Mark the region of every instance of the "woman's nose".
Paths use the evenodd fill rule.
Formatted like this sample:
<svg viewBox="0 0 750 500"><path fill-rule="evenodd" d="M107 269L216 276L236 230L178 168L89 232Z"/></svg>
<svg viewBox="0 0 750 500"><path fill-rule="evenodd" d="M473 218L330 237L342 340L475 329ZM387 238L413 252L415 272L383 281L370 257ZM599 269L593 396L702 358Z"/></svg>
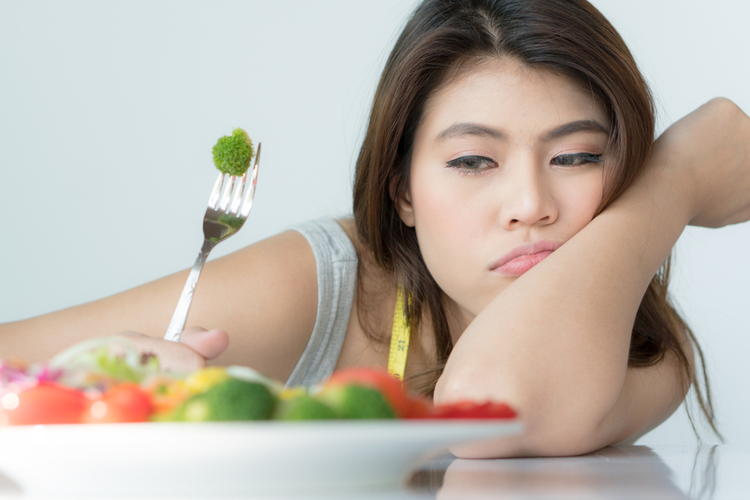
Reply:
<svg viewBox="0 0 750 500"><path fill-rule="evenodd" d="M503 179L503 195L500 201L499 222L505 230L512 230L519 227L539 225L547 225L555 222L558 216L558 208L546 179L536 169L528 168L522 168Z"/></svg>

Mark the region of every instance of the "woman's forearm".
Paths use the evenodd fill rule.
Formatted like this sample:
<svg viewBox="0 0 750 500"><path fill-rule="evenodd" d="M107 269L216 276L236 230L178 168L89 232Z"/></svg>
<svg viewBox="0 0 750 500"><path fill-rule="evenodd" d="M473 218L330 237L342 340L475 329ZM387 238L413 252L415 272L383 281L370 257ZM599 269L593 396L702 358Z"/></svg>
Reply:
<svg viewBox="0 0 750 500"><path fill-rule="evenodd" d="M653 166L625 193L582 230L546 259L519 278L492 301L472 322L456 344L435 392L436 402L460 399L501 399L516 407L523 416L528 436L538 432L548 436L571 436L573 423L582 431L591 428L606 415L616 401L625 379L631 333L636 312L648 285L691 217L687 184L668 170Z"/></svg>

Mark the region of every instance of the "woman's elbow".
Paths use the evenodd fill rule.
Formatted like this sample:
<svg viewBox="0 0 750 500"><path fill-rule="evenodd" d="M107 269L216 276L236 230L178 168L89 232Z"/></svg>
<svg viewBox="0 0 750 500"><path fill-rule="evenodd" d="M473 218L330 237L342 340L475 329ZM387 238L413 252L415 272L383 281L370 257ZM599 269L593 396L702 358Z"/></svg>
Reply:
<svg viewBox="0 0 750 500"><path fill-rule="evenodd" d="M483 402L489 400L506 403L516 411L522 430L520 434L450 447L450 451L459 458L502 458L532 456L575 456L593 452L617 441L615 435L605 423L607 410L612 408L610 398L597 397L591 398L579 397L566 403L553 395L531 388L516 388L507 386L505 391L492 391L493 395L477 391L475 381L459 378L441 381L435 392L435 404L468 400Z"/></svg>

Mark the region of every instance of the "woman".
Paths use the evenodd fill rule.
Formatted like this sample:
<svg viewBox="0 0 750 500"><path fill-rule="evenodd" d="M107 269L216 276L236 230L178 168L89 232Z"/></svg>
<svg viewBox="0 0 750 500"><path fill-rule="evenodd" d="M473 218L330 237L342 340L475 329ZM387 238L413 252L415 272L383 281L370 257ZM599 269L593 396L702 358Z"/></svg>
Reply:
<svg viewBox="0 0 750 500"><path fill-rule="evenodd" d="M387 366L394 314L404 311L411 334L403 376L437 401L501 399L518 409L527 431L521 436L458 450L461 457L581 454L615 443L632 441L662 422L678 407L695 376L690 332L666 300L669 252L687 223L716 227L750 219L750 119L728 100L714 100L674 125L653 145L654 119L650 94L626 47L609 23L584 0L431 1L420 4L397 42L383 72L358 161L354 189L354 220L313 222L207 264L197 289L189 322L216 330L187 329L180 345L160 340L186 275L178 274L93 303L1 327L3 356L18 356L30 360L46 357L75 342L128 327L143 334L125 332L145 349L157 352L168 369L192 369L210 359L219 364L244 364L290 384L315 383L335 368L357 365ZM710 399L700 397L702 408L712 423ZM406 307L396 306L400 289Z"/></svg>

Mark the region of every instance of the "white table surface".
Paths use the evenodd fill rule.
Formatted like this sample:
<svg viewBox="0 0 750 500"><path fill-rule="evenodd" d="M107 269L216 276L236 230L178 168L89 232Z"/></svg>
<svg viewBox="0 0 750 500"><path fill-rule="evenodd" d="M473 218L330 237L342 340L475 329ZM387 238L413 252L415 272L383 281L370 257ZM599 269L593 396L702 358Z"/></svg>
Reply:
<svg viewBox="0 0 750 500"><path fill-rule="evenodd" d="M701 446L651 448L644 446L609 447L592 454L578 457L481 460L460 460L448 454L438 455L416 467L407 484L398 489L327 494L280 496L266 495L258 498L309 499L415 500L420 499L479 499L502 498L525 499L684 499L718 500L750 498L750 450L725 445ZM29 498L7 479L0 476L0 498ZM103 497L118 497L115 491Z"/></svg>
<svg viewBox="0 0 750 500"><path fill-rule="evenodd" d="M651 448L644 446L609 447L592 454L578 457L487 460L461 460L446 456L425 465L411 479L410 491L415 494L419 492L441 499L507 498L520 499L699 499L703 500L750 499L750 451L729 446L701 446Z"/></svg>

